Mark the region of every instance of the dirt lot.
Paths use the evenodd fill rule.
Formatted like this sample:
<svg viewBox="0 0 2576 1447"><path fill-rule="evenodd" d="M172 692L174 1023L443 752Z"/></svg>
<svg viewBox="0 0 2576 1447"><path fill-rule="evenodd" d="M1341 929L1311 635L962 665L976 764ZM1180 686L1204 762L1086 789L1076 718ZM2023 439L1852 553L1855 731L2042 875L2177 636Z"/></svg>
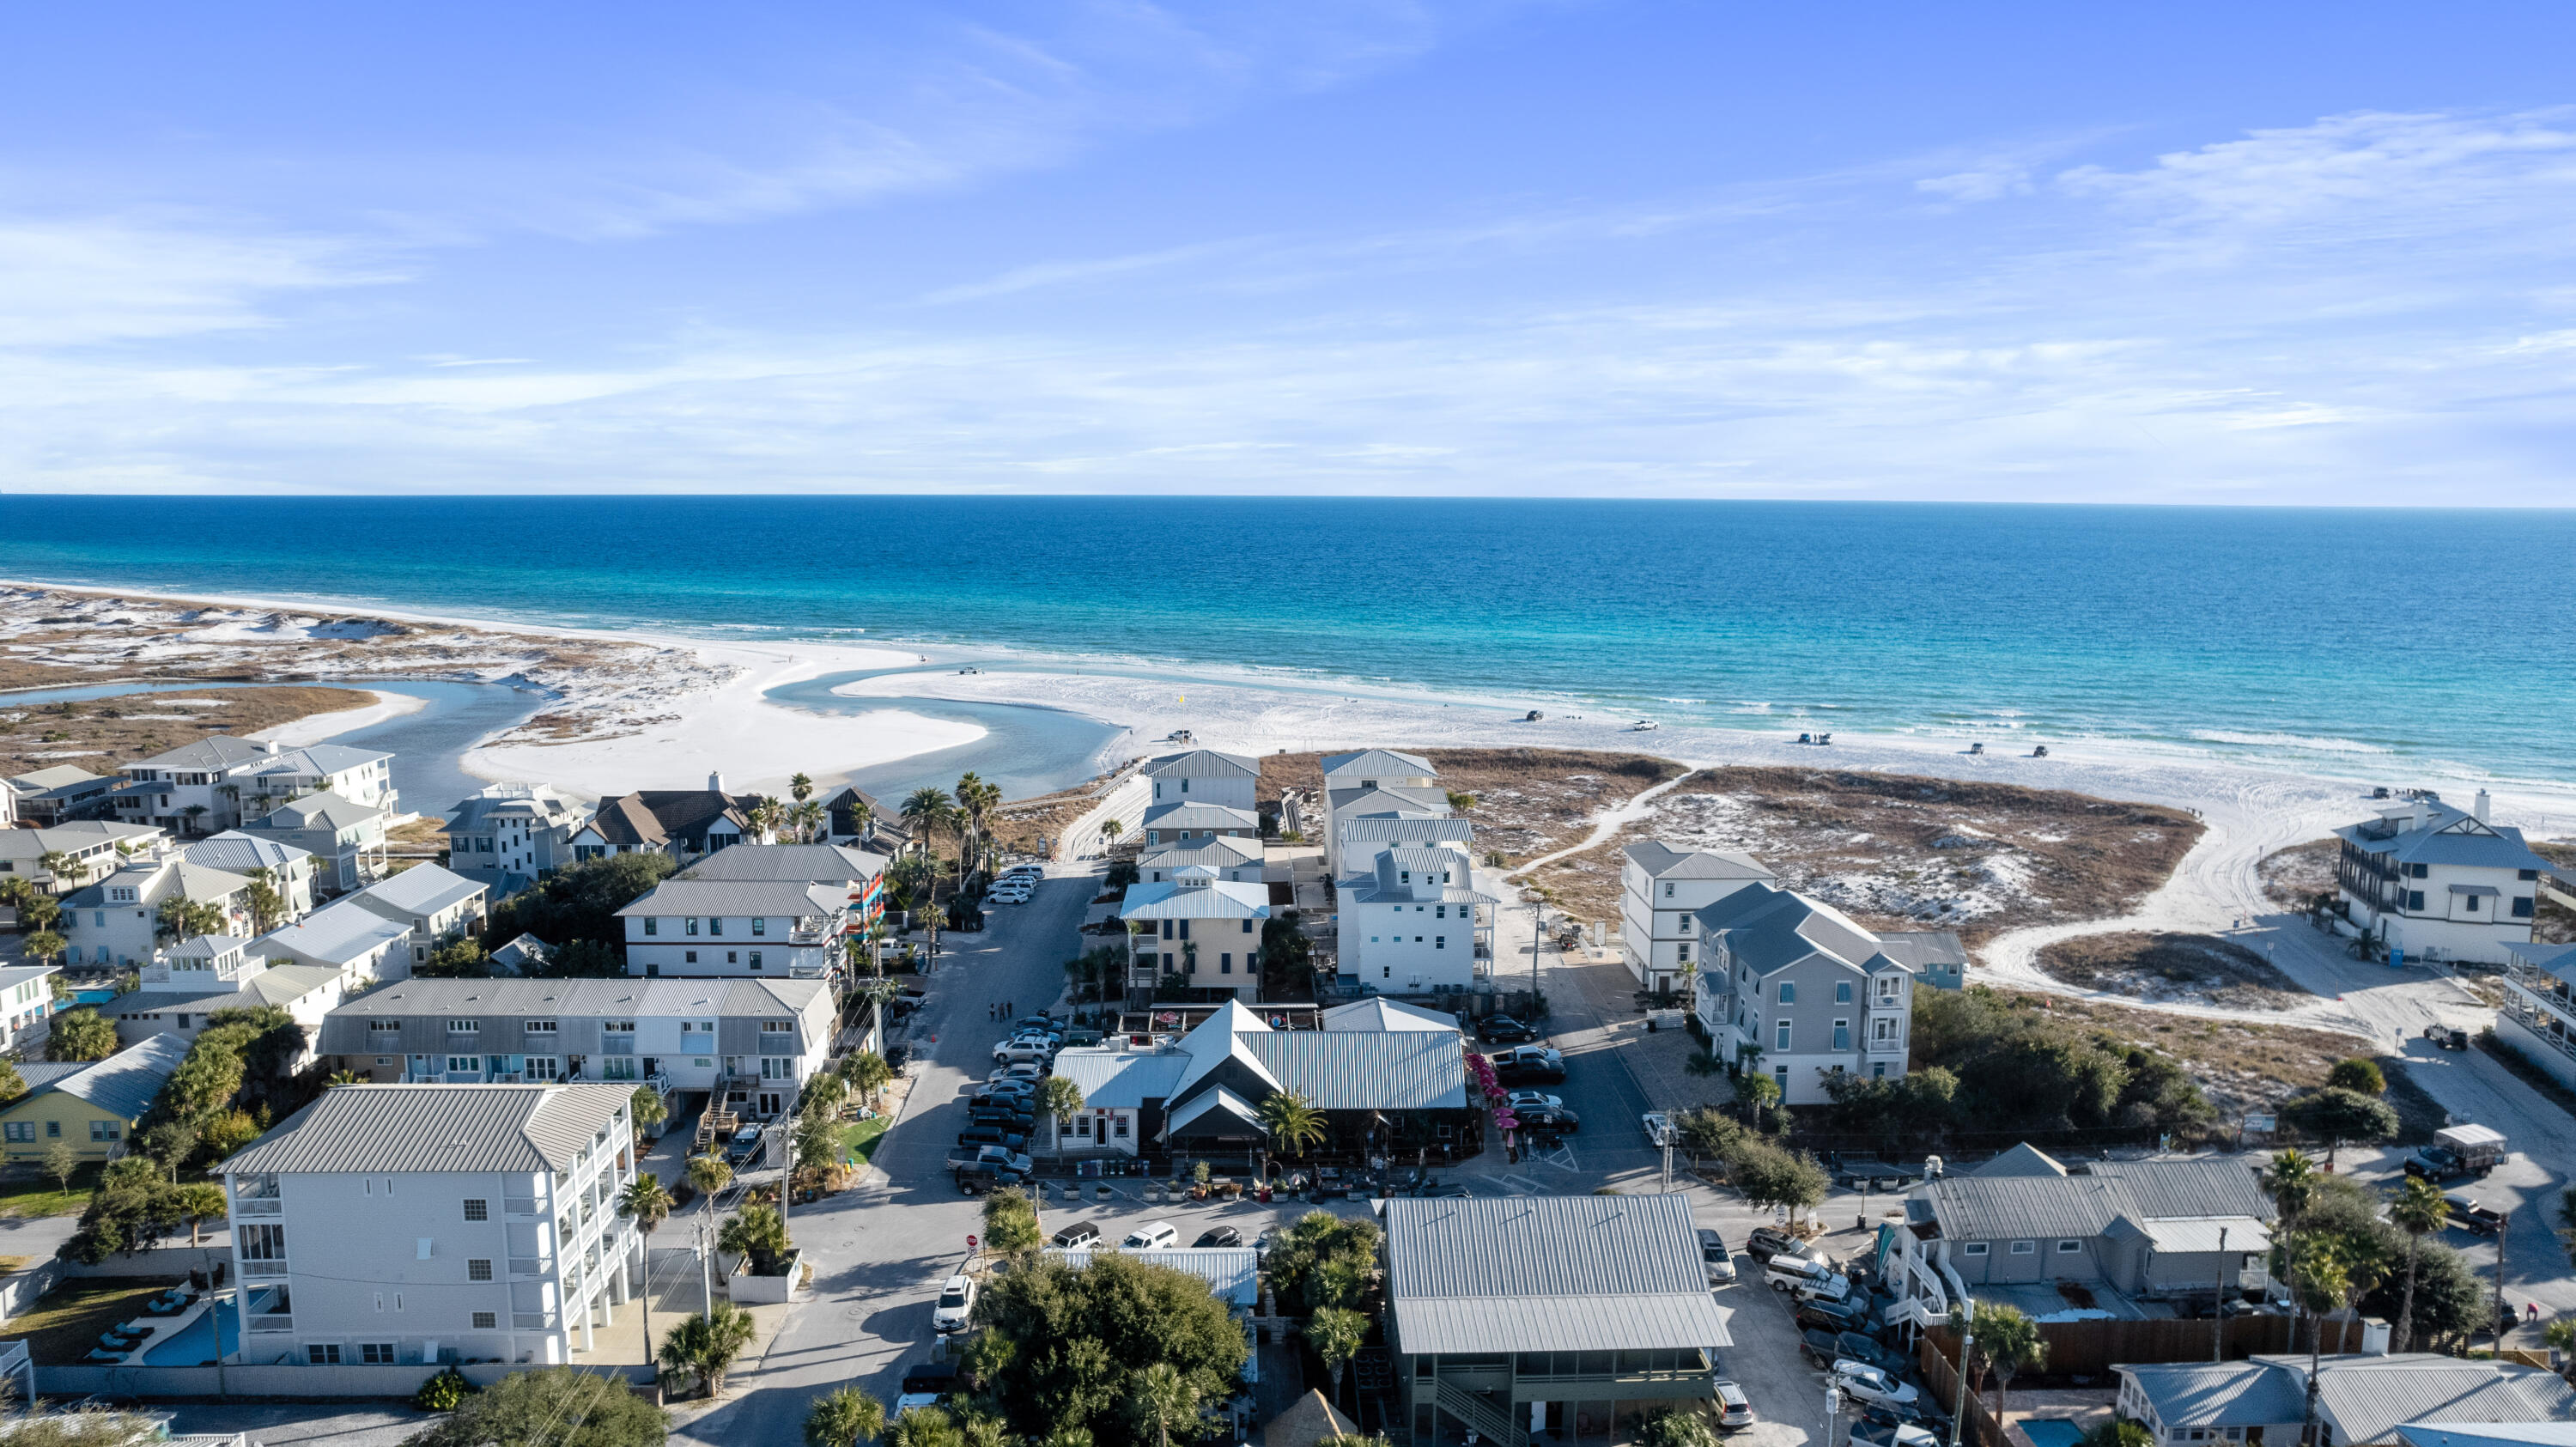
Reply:
<svg viewBox="0 0 2576 1447"><path fill-rule="evenodd" d="M2250 1009L2282 1008L2307 1003L2313 999L2259 954L2233 942L2207 935L2125 931L2083 936L2049 945L2040 950L2038 966L2052 977L2072 986L2135 997L2146 1001Z"/></svg>
<svg viewBox="0 0 2576 1447"><path fill-rule="evenodd" d="M1481 748L1422 751L1446 790L1475 799L1462 813L1477 825L1477 849L1518 859L1560 848L1583 837L1594 814L1628 800L1642 790L1682 772L1682 765L1649 755L1550 749ZM1257 788L1261 799L1275 799L1284 788L1321 791L1320 753L1266 755Z"/></svg>
<svg viewBox="0 0 2576 1447"><path fill-rule="evenodd" d="M2441 1107L2405 1077L2403 1064L2360 1037L2333 1031L2177 1016L2146 1009L2019 992L2011 997L2017 1006L2042 1010L2060 1019L2146 1045L2178 1058L2229 1123L2244 1112L2270 1110L2298 1091L2322 1086L2334 1062L2360 1054L2375 1059L2389 1079L2388 1099L2405 1125L2401 1140L2424 1141L2444 1122Z"/></svg>
<svg viewBox="0 0 2576 1447"><path fill-rule="evenodd" d="M2260 860L2258 870L2266 897L2281 909L2304 910L2315 894L2332 892L2336 887L2336 868L2342 841L2329 837L2276 851Z"/></svg>
<svg viewBox="0 0 2576 1447"><path fill-rule="evenodd" d="M96 774L112 774L119 765L158 754L215 733L243 736L315 714L369 707L377 701L371 692L333 687L224 688L126 695L0 711L0 777L68 763Z"/></svg>
<svg viewBox="0 0 2576 1447"><path fill-rule="evenodd" d="M1832 903L1866 925L1957 929L1970 945L2012 926L2102 918L2124 912L2165 880L2202 831L2198 820L2171 809L2017 786L1831 770L1730 768L1702 771L1655 801L1649 815L1601 847L1548 865L1534 877L1576 919L1615 918L1621 849L1641 839L1747 853L1778 873L1781 883Z"/></svg>

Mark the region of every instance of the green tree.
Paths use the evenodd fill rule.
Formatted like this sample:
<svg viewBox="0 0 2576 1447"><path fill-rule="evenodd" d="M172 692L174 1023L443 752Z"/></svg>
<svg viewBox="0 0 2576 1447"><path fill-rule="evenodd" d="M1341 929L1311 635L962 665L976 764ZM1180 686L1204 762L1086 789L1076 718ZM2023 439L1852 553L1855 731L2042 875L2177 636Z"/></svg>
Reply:
<svg viewBox="0 0 2576 1447"><path fill-rule="evenodd" d="M888 1447L963 1447L963 1436L948 1413L935 1406L908 1409L900 1413L889 1427L884 1439Z"/></svg>
<svg viewBox="0 0 2576 1447"><path fill-rule="evenodd" d="M80 1163L78 1156L69 1142L57 1139L48 1146L43 1159L44 1171L57 1180L59 1189L68 1194L72 1177L77 1171Z"/></svg>
<svg viewBox="0 0 2576 1447"><path fill-rule="evenodd" d="M485 937L506 940L525 932L554 947L581 941L611 951L622 964L622 946L598 943L623 940L623 924L615 913L675 872L677 861L658 851L639 851L582 861L563 867L535 887L491 906ZM546 968L549 975L569 975L559 952Z"/></svg>
<svg viewBox="0 0 2576 1447"><path fill-rule="evenodd" d="M1043 1240L1040 1221L1035 1206L1026 1193L1016 1186L994 1191L986 1197L982 1207L983 1247L997 1256L1008 1258L1021 1256L1038 1250Z"/></svg>
<svg viewBox="0 0 2576 1447"><path fill-rule="evenodd" d="M430 978L484 978L490 975L491 965L481 940L471 937L463 937L443 944L433 950L428 960L414 966L414 974Z"/></svg>
<svg viewBox="0 0 2576 1447"><path fill-rule="evenodd" d="M1977 1304L1972 1312L1972 1331L1976 1359L1995 1374L1998 1381L1995 1411L1996 1420L2002 1421L2011 1377L2021 1369L2045 1363L2047 1344L2041 1336L2036 1322L2020 1311L2007 1305Z"/></svg>
<svg viewBox="0 0 2576 1447"><path fill-rule="evenodd" d="M2286 1148L2274 1153L2261 1175L2264 1188L2273 1199L2278 1219L2285 1230L2293 1228L2305 1211L2317 1187L2317 1174L2311 1161L2295 1148Z"/></svg>
<svg viewBox="0 0 2576 1447"><path fill-rule="evenodd" d="M286 899L277 887L275 874L265 866L252 869L246 876L250 882L244 894L254 933L265 934L282 926L286 921L288 907Z"/></svg>
<svg viewBox="0 0 2576 1447"><path fill-rule="evenodd" d="M1308 1211L1275 1241L1266 1269L1276 1297L1288 1315L1308 1314L1324 1307L1358 1305L1376 1271L1380 1233L1373 1221L1347 1220L1324 1210Z"/></svg>
<svg viewBox="0 0 2576 1447"><path fill-rule="evenodd" d="M1671 1119L1676 1142L1693 1160L1706 1158L1721 1159L1729 1158L1745 1139L1745 1127L1713 1108L1704 1107L1682 1112Z"/></svg>
<svg viewBox="0 0 2576 1447"><path fill-rule="evenodd" d="M2155 1438L2144 1425L2134 1420L2114 1417L2084 1435L2081 1447L2155 1447Z"/></svg>
<svg viewBox="0 0 2576 1447"><path fill-rule="evenodd" d="M2371 1096L2383 1095L2386 1090L2386 1081L2380 1066L2372 1059L2355 1057L2339 1061L2330 1069L2326 1082L2327 1086L2348 1090Z"/></svg>
<svg viewBox="0 0 2576 1447"><path fill-rule="evenodd" d="M954 802L948 793L933 786L923 786L909 794L900 808L901 816L907 821L914 839L928 852L933 830L946 824L954 809Z"/></svg>
<svg viewBox="0 0 2576 1447"><path fill-rule="evenodd" d="M179 1168L197 1148L200 1140L200 1133L193 1125L177 1120L166 1120L152 1126L142 1132L140 1143L143 1152L167 1171L175 1185Z"/></svg>
<svg viewBox="0 0 2576 1447"><path fill-rule="evenodd" d="M1365 1345L1368 1323L1362 1313L1343 1307L1322 1307L1309 1316L1303 1333L1326 1367L1331 1379L1335 1404L1341 1403L1344 1369Z"/></svg>
<svg viewBox="0 0 2576 1447"><path fill-rule="evenodd" d="M1066 1076L1050 1075L1039 1081L1036 1093L1036 1109L1051 1118L1059 1145L1070 1128L1074 1117L1084 1106L1084 1096L1078 1084Z"/></svg>
<svg viewBox="0 0 2576 1447"><path fill-rule="evenodd" d="M189 1225L191 1247L200 1244L201 1229L206 1223L221 1223L227 1218L228 1204L223 1186L210 1182L195 1182L177 1186L176 1208L184 1213Z"/></svg>
<svg viewBox="0 0 2576 1447"><path fill-rule="evenodd" d="M636 1129L643 1131L658 1126L668 1119L669 1111L659 1092L649 1085L637 1085L631 1095L630 1114Z"/></svg>
<svg viewBox="0 0 2576 1447"><path fill-rule="evenodd" d="M118 1045L114 1026L93 1009L83 1008L63 1012L53 1017L46 1045L46 1058L50 1061L98 1061L116 1053Z"/></svg>
<svg viewBox="0 0 2576 1447"><path fill-rule="evenodd" d="M718 1230L717 1243L722 1253L748 1257L753 1275L768 1276L780 1275L793 1248L784 1219L776 1207L760 1201L748 1201L727 1218Z"/></svg>
<svg viewBox="0 0 2576 1447"><path fill-rule="evenodd" d="M1717 1447L1719 1439L1704 1413L1688 1408L1675 1408L1658 1411L1646 1421L1640 1440L1647 1447Z"/></svg>
<svg viewBox="0 0 2576 1447"><path fill-rule="evenodd" d="M650 1173L641 1172L619 1192L616 1203L618 1212L634 1221L643 1240L644 1286L638 1293L641 1307L644 1338L648 1343L653 1339L650 1321L651 1293L650 1237L672 1212L674 1201L658 1178Z"/></svg>
<svg viewBox="0 0 2576 1447"><path fill-rule="evenodd" d="M1314 1108L1303 1096L1287 1091L1277 1091L1263 1100L1257 1111L1269 1150L1286 1153L1301 1158L1311 1148L1322 1143L1329 1136L1329 1129L1322 1112Z"/></svg>
<svg viewBox="0 0 2576 1447"><path fill-rule="evenodd" d="M1140 1372L1131 1399L1132 1414L1139 1427L1152 1432L1161 1447L1169 1447L1173 1428L1193 1429L1199 1421L1200 1389L1190 1378L1168 1362L1155 1362Z"/></svg>
<svg viewBox="0 0 2576 1447"><path fill-rule="evenodd" d="M730 1165L722 1156L710 1152L689 1157L684 1172L687 1180L703 1196L712 1197L720 1193L731 1183L733 1172Z"/></svg>
<svg viewBox="0 0 2576 1447"><path fill-rule="evenodd" d="M667 1414L632 1394L619 1379L565 1367L555 1367L512 1373L493 1386L462 1398L452 1414L407 1438L407 1447L660 1447L667 1437Z"/></svg>
<svg viewBox="0 0 2576 1447"><path fill-rule="evenodd" d="M790 793L793 800L799 803L806 801L814 791L814 785L810 776L801 771L792 776L790 782Z"/></svg>
<svg viewBox="0 0 2576 1447"><path fill-rule="evenodd" d="M1031 1438L1063 1428L1081 1428L1113 1441L1135 1441L1125 1405L1136 1395L1143 1372L1156 1365L1168 1366L1207 1401L1230 1392L1247 1357L1245 1338L1227 1306L1198 1278L1116 1253L1100 1252L1082 1269L1045 1257L997 1276L986 1285L976 1316L984 1328L970 1356L994 1401L1014 1430Z"/></svg>
<svg viewBox="0 0 2576 1447"><path fill-rule="evenodd" d="M877 1103L879 1091L894 1078L891 1068L877 1051L856 1051L844 1061L841 1068L844 1077L852 1088L866 1095L872 1107Z"/></svg>
<svg viewBox="0 0 2576 1447"><path fill-rule="evenodd" d="M842 1157L843 1132L835 1114L809 1109L799 1117L791 1138L791 1151L798 1180L819 1189L838 1166Z"/></svg>
<svg viewBox="0 0 2576 1447"><path fill-rule="evenodd" d="M2280 1109L2280 1118L2306 1133L2323 1136L2328 1142L2327 1170L2332 1170L2340 1144L2350 1141L2366 1143L2386 1139L2396 1135L2401 1125L2394 1109L2383 1100L2348 1089L2327 1086L2295 1099Z"/></svg>
<svg viewBox="0 0 2576 1447"><path fill-rule="evenodd" d="M1747 1109L1749 1122L1759 1124L1781 1100L1781 1087L1772 1075L1748 1071L1740 1075L1735 1084L1736 1101Z"/></svg>
<svg viewBox="0 0 2576 1447"><path fill-rule="evenodd" d="M219 904L194 900L180 894L164 900L156 912L156 938L163 940L183 940L205 935L227 933L229 922L227 914Z"/></svg>
<svg viewBox="0 0 2576 1447"><path fill-rule="evenodd" d="M2434 1182L2421 1177L2408 1176L2401 1179L2387 1209L2389 1222L2404 1232L2407 1239L2404 1275L2404 1291L2396 1320L2392 1350L2401 1353L2407 1351L2413 1326L2415 1295L2421 1248L2425 1236L2443 1229L2448 1225L2448 1207L2443 1190Z"/></svg>
<svg viewBox="0 0 2576 1447"><path fill-rule="evenodd" d="M157 1247L188 1219L187 1204L177 1188L163 1178L155 1163L137 1156L110 1162L81 1217L74 1234L56 1249L58 1257L92 1266L118 1255L133 1256Z"/></svg>
<svg viewBox="0 0 2576 1447"><path fill-rule="evenodd" d="M27 956L41 964L51 962L63 954L70 947L67 938L58 932L50 929L39 929L23 936L21 946Z"/></svg>
<svg viewBox="0 0 2576 1447"><path fill-rule="evenodd" d="M856 1443L883 1435L888 1424L883 1403L858 1387L844 1387L813 1400L802 1429L806 1447L853 1447Z"/></svg>
<svg viewBox="0 0 2576 1447"><path fill-rule="evenodd" d="M2308 1320L2312 1370L2308 1373L2302 1441L2316 1441L2318 1390L2318 1365L2321 1355L2321 1315L2341 1307L2350 1282L2351 1263L2342 1241L2318 1232L2294 1239L2290 1253L2290 1267L2286 1280Z"/></svg>
<svg viewBox="0 0 2576 1447"><path fill-rule="evenodd" d="M713 1397L721 1392L725 1375L756 1334L750 1313L728 1301L718 1301L710 1314L685 1316L665 1337L657 1358L665 1369L691 1376L704 1385L706 1396Z"/></svg>
<svg viewBox="0 0 2576 1447"><path fill-rule="evenodd" d="M1809 1153L1789 1151L1769 1143L1747 1138L1728 1161L1729 1179L1745 1196L1749 1204L1758 1208L1786 1208L1794 1216L1822 1203L1831 1181Z"/></svg>

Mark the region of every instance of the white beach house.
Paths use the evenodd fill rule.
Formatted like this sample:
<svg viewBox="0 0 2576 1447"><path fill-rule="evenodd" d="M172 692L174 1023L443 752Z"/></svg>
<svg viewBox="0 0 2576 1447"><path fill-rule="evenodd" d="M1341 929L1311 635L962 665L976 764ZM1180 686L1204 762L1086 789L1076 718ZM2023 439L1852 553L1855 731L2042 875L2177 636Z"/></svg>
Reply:
<svg viewBox="0 0 2576 1447"><path fill-rule="evenodd" d="M1266 849L1259 840L1232 836L1222 836L1149 846L1137 860L1141 880L1152 883L1167 882L1177 870L1197 866L1209 869L1221 880L1256 883L1266 879Z"/></svg>
<svg viewBox="0 0 2576 1447"><path fill-rule="evenodd" d="M1694 979L1693 1007L1711 1039L1711 1053L1731 1067L1763 1069L1774 1075L1787 1105L1826 1102L1826 1078L1844 1071L1879 1079L1907 1074L1915 972L1912 966L1885 951L1876 936L1826 904L1758 882L1748 882L1697 912L1696 934L1704 947Z"/></svg>
<svg viewBox="0 0 2576 1447"><path fill-rule="evenodd" d="M189 836L219 832L259 818L288 800L325 792L390 813L399 806L390 775L391 754L339 745L317 744L301 748L215 735L121 768L126 784L116 791L114 805L120 817Z"/></svg>
<svg viewBox="0 0 2576 1447"><path fill-rule="evenodd" d="M434 864L423 862L348 895L343 903L360 908L408 928L403 944L413 965L426 963L436 948L481 931L486 915L487 886Z"/></svg>
<svg viewBox="0 0 2576 1447"><path fill-rule="evenodd" d="M447 817L448 869L487 887L495 900L513 896L574 861L572 837L589 822L591 810L546 784L505 783L492 785L461 801Z"/></svg>
<svg viewBox="0 0 2576 1447"><path fill-rule="evenodd" d="M1642 988L1659 991L1687 988L1687 975L1698 963L1703 945L1698 911L1749 885L1775 883L1776 875L1746 855L1729 852L1677 848L1649 839L1623 850L1621 925L1623 960Z"/></svg>
<svg viewBox="0 0 2576 1447"><path fill-rule="evenodd" d="M327 1014L368 979L336 966L271 962L252 952L253 941L240 936L205 935L182 941L158 952L153 962L140 968L138 987L101 1008L125 1046L162 1034L193 1042L217 1011L271 1006L284 1009L313 1039ZM309 1046L293 1063L299 1069L313 1061Z"/></svg>
<svg viewBox="0 0 2576 1447"><path fill-rule="evenodd" d="M357 889L383 876L387 869L387 830L394 817L386 807L325 791L283 802L241 827L244 833L309 852L316 859L314 881L318 894L334 896Z"/></svg>
<svg viewBox="0 0 2576 1447"><path fill-rule="evenodd" d="M638 1170L627 1086L355 1085L333 1088L223 1164L236 1268L231 1294L242 1322L240 1364L431 1364L469 1360L558 1365L596 1344L595 1330L635 1294L643 1266L641 1237L613 1203Z"/></svg>
<svg viewBox="0 0 2576 1447"><path fill-rule="evenodd" d="M251 921L248 894L251 881L242 875L197 865L176 853L155 860L128 865L102 881L64 896L60 930L69 943L66 962L77 965L132 967L150 961L157 946L167 940L159 912L172 901L184 900L215 909L231 932L248 933Z"/></svg>
<svg viewBox="0 0 2576 1447"><path fill-rule="evenodd" d="M1462 994L1491 969L1493 912L1499 901L1480 887L1468 844L1381 845L1364 871L1338 882L1339 972L1365 989L1396 995Z"/></svg>
<svg viewBox="0 0 2576 1447"><path fill-rule="evenodd" d="M1420 756L1387 750L1373 749L1324 756L1320 763L1324 778L1326 870L1337 878L1355 865L1346 865L1341 834L1346 821L1359 817L1442 818L1454 814L1434 767Z"/></svg>
<svg viewBox="0 0 2576 1447"><path fill-rule="evenodd" d="M105 821L82 820L48 826L0 830L0 877L21 876L59 896L135 859L158 857L168 838L160 828ZM59 879L45 867L44 859L57 854L71 861Z"/></svg>
<svg viewBox="0 0 2576 1447"><path fill-rule="evenodd" d="M410 923L393 919L345 899L254 940L248 953L276 964L295 964L328 968L340 973L352 988L370 980L396 980L409 978L412 959L406 945L411 936Z"/></svg>
<svg viewBox="0 0 2576 1447"><path fill-rule="evenodd" d="M267 884L276 893L288 920L302 917L314 908L314 855L300 847L237 830L230 830L186 843L178 853L190 863L254 879L264 870Z"/></svg>
<svg viewBox="0 0 2576 1447"><path fill-rule="evenodd" d="M2488 823L2488 795L2481 789L2472 811L2463 811L2428 797L2388 805L2375 820L2339 828L2338 903L2346 930L2410 957L2504 965L2509 945L2531 942L2541 873L2548 865L2526 845L2519 830Z"/></svg>
<svg viewBox="0 0 2576 1447"><path fill-rule="evenodd" d="M616 912L624 927L627 969L629 976L831 978L845 959L845 926L850 904L846 887L795 880L705 880L675 876Z"/></svg>

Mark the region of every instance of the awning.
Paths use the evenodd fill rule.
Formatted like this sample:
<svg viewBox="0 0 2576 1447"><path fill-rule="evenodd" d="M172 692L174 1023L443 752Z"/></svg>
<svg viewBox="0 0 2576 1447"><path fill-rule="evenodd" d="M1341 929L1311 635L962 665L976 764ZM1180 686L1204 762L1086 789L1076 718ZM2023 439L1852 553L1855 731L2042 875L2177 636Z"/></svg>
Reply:
<svg viewBox="0 0 2576 1447"><path fill-rule="evenodd" d="M1185 1138L1216 1139L1258 1138L1265 1134L1256 1108L1229 1089L1220 1086L1201 1095L1174 1113L1165 1131L1166 1141Z"/></svg>

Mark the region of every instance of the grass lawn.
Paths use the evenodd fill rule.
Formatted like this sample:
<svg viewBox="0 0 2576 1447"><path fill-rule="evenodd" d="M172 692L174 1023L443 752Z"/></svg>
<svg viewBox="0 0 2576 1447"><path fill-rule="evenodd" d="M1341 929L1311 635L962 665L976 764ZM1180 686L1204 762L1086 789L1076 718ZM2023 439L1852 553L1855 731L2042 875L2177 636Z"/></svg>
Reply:
<svg viewBox="0 0 2576 1447"><path fill-rule="evenodd" d="M80 1365L102 1332L122 1321L144 1317L143 1304L151 1297L184 1281L184 1277L148 1278L94 1278L70 1280L36 1301L27 1312L9 1320L10 1335L27 1338L32 1359L37 1364Z"/></svg>
<svg viewBox="0 0 2576 1447"><path fill-rule="evenodd" d="M0 1178L0 1218L33 1218L77 1213L85 1208L96 1185L104 1163L86 1162L74 1172L70 1191L59 1190L56 1178L30 1168L14 1168Z"/></svg>
<svg viewBox="0 0 2576 1447"><path fill-rule="evenodd" d="M854 1155L863 1162L872 1162L873 1154L891 1123L882 1115L876 1118L854 1123L843 1128L842 1150L845 1155Z"/></svg>

